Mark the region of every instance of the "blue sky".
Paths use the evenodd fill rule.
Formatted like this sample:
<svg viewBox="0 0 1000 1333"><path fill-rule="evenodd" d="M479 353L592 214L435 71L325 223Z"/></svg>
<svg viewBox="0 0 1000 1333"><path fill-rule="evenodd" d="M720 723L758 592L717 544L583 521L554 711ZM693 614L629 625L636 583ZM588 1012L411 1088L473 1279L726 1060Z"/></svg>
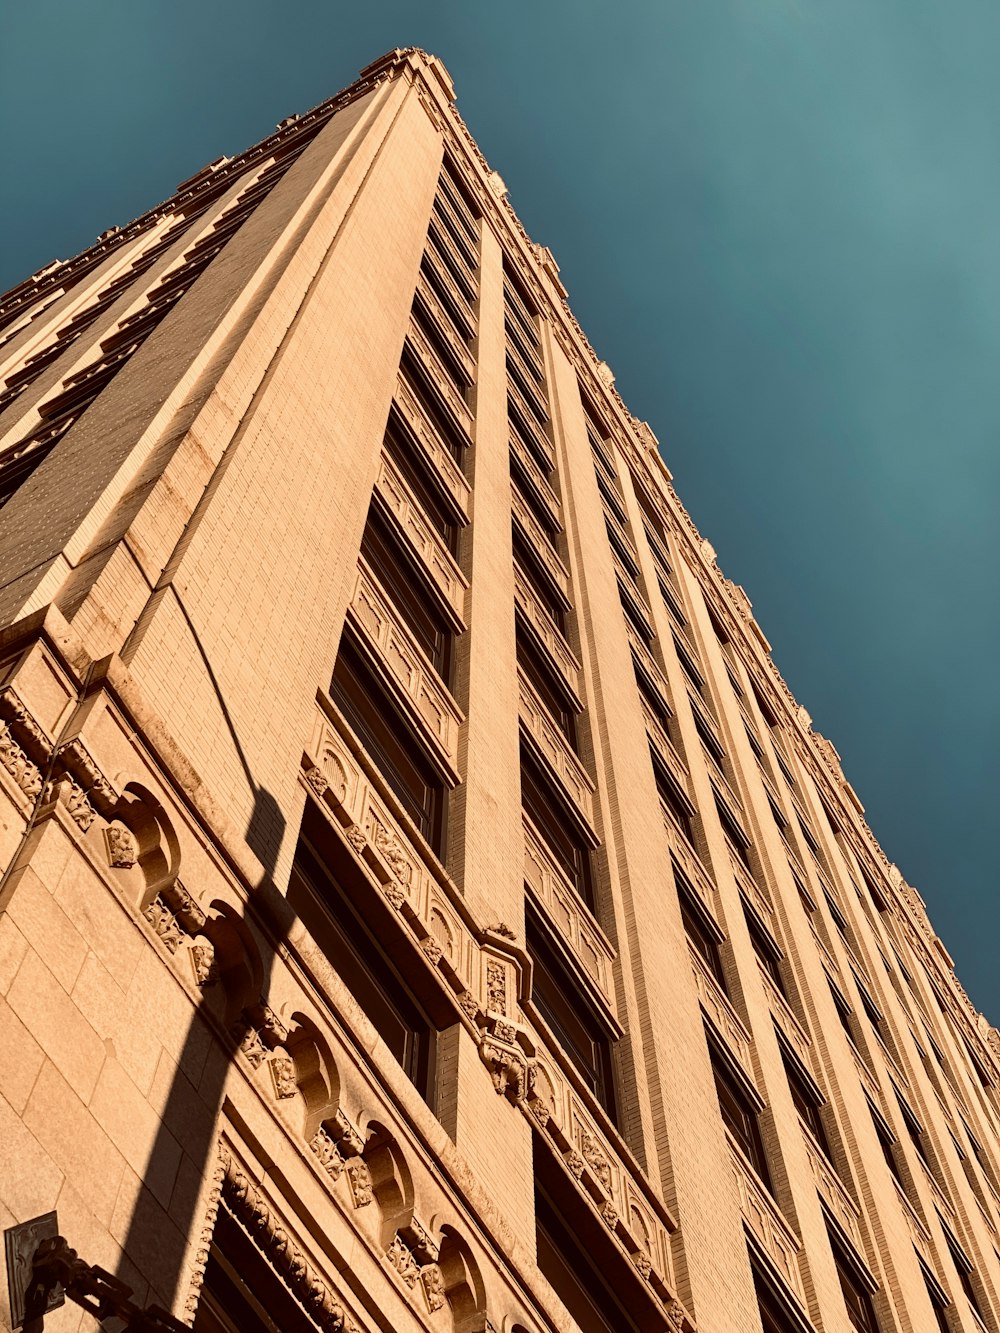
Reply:
<svg viewBox="0 0 1000 1333"><path fill-rule="evenodd" d="M624 0L616 5L577 0L277 4L276 0L37 0L0 15L0 181L0 290L152 206L208 160L247 147L285 116L327 98L383 50L416 43L442 55L457 85L461 110L533 237L554 249L575 311L633 411L652 422L685 502L728 575L746 587L784 677L838 751L884 849L921 893L975 1003L1000 1021L994 813L1000 722L996 688L1000 373L1000 5L978 0Z"/></svg>

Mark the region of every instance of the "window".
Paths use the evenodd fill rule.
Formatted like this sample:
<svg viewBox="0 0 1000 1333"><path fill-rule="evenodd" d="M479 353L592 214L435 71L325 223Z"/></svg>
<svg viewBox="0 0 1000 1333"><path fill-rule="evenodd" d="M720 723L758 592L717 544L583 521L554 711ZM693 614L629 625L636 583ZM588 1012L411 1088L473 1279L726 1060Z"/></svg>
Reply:
<svg viewBox="0 0 1000 1333"><path fill-rule="evenodd" d="M577 749L576 731L576 710L568 701L556 675L546 660L545 654L537 649L528 636L518 624L516 635L517 662L551 717L573 750Z"/></svg>
<svg viewBox="0 0 1000 1333"><path fill-rule="evenodd" d="M625 1304L631 1283L614 1280L617 1275L604 1260L614 1263L618 1256L609 1249L609 1236L597 1232L589 1209L582 1208L576 1195L549 1158L549 1151L536 1143L535 1155L536 1167L535 1207L537 1261L541 1272L556 1292L577 1325L591 1333L638 1333L639 1328L652 1327L645 1319L640 1325L630 1314Z"/></svg>
<svg viewBox="0 0 1000 1333"><path fill-rule="evenodd" d="M729 994L719 946L724 937L715 922L710 919L706 911L699 905L695 892L691 889L675 867L674 871L682 920L689 941L724 993Z"/></svg>
<svg viewBox="0 0 1000 1333"><path fill-rule="evenodd" d="M950 1333L948 1320L945 1312L951 1303L935 1277L928 1269L920 1255L916 1254L926 1286L928 1297L939 1333Z"/></svg>
<svg viewBox="0 0 1000 1333"><path fill-rule="evenodd" d="M194 1333L292 1333L294 1329L302 1333L313 1326L286 1286L229 1211L224 1201L218 1211L193 1327Z"/></svg>
<svg viewBox="0 0 1000 1333"><path fill-rule="evenodd" d="M780 963L783 956L782 951L763 925L755 912L744 901L742 905L751 941L761 968L765 971L780 994L786 997L786 991L780 968Z"/></svg>
<svg viewBox="0 0 1000 1333"><path fill-rule="evenodd" d="M874 1287L860 1262L847 1247L831 1230L830 1237L832 1251L851 1327L859 1333L879 1333L879 1326L871 1297Z"/></svg>
<svg viewBox="0 0 1000 1333"><path fill-rule="evenodd" d="M661 758L655 746L650 742L649 749L656 787L662 806L679 828L689 843L694 847L694 839L692 819L694 808L686 794L679 787L675 778Z"/></svg>
<svg viewBox="0 0 1000 1333"><path fill-rule="evenodd" d="M548 929L529 906L526 919L526 935L528 951L534 963L532 993L533 1002L590 1089L613 1121L616 1117L612 1055L613 1035L588 999L583 987L573 976L571 967L560 954L558 946Z"/></svg>
<svg viewBox="0 0 1000 1333"><path fill-rule="evenodd" d="M516 563L536 598L565 637L566 631L565 608L563 600L555 595L547 572L540 557L531 545L526 541L515 522L513 526L513 550Z"/></svg>
<svg viewBox="0 0 1000 1333"><path fill-rule="evenodd" d="M877 1138L888 1169L896 1182L905 1194L905 1187L895 1155L894 1148L896 1139L882 1116L869 1100L868 1104Z"/></svg>
<svg viewBox="0 0 1000 1333"><path fill-rule="evenodd" d="M913 1111L896 1089L896 1099L911 1140L918 1154L926 1167L931 1171L931 1165L924 1139L924 1134L921 1126Z"/></svg>
<svg viewBox="0 0 1000 1333"><path fill-rule="evenodd" d="M445 541L452 554L456 554L458 545L458 514L453 510L454 503L437 468L425 462L419 449L413 449L405 442L408 431L398 414L398 409L394 406L390 414L383 446L420 503L422 513Z"/></svg>
<svg viewBox="0 0 1000 1333"><path fill-rule="evenodd" d="M579 895L590 909L594 911L594 893L593 876L589 844L584 841L560 806L549 784L532 756L522 745L521 760L521 792L524 811Z"/></svg>
<svg viewBox="0 0 1000 1333"><path fill-rule="evenodd" d="M449 683L449 670L453 635L444 624L425 587L425 577L417 564L405 555L384 518L376 509L371 508L361 546L361 554L386 592L420 648L430 660L445 683Z"/></svg>
<svg viewBox="0 0 1000 1333"><path fill-rule="evenodd" d="M407 813L435 852L440 854L443 848L445 809L444 785L421 750L409 724L397 709L386 689L362 654L350 630L346 627L329 693Z"/></svg>
<svg viewBox="0 0 1000 1333"><path fill-rule="evenodd" d="M721 825L730 847L751 875L753 875L753 869L749 854L750 843L747 837L721 800L716 795L716 807Z"/></svg>
<svg viewBox="0 0 1000 1333"><path fill-rule="evenodd" d="M983 1317L978 1298L972 1279L974 1268L958 1241L939 1214L939 1218L951 1256L963 1290L967 1300L975 1315L983 1322Z"/></svg>
<svg viewBox="0 0 1000 1333"><path fill-rule="evenodd" d="M350 991L408 1077L429 1103L433 1100L433 1064L435 1027L426 1009L401 972L398 962L406 956L404 944L394 941L387 927L383 930L374 917L374 906L382 906L345 849L337 842L318 813L308 806L292 869L288 897Z"/></svg>
<svg viewBox="0 0 1000 1333"><path fill-rule="evenodd" d="M769 1261L758 1257L751 1251L750 1258L753 1281L763 1333L811 1333L813 1325L798 1308L793 1296L785 1289L783 1281L772 1272Z"/></svg>
<svg viewBox="0 0 1000 1333"><path fill-rule="evenodd" d="M799 1115L811 1132L828 1160L833 1163L833 1156L820 1112L824 1100L814 1082L800 1066L798 1061L786 1049L779 1036L779 1044L786 1075L794 1104Z"/></svg>
<svg viewBox="0 0 1000 1333"><path fill-rule="evenodd" d="M710 1040L709 1051L722 1119L733 1138L770 1193L774 1193L758 1120L758 1108L746 1087L743 1079L738 1077L728 1061Z"/></svg>

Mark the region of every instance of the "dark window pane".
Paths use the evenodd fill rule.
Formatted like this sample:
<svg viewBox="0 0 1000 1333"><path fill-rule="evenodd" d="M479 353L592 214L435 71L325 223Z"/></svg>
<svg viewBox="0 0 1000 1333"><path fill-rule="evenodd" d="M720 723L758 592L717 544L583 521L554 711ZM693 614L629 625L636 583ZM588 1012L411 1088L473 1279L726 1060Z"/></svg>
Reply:
<svg viewBox="0 0 1000 1333"><path fill-rule="evenodd" d="M419 750L408 723L400 716L382 684L362 657L346 630L337 661L330 692L359 740L414 822L435 851L440 853L442 847L445 803L444 788Z"/></svg>
<svg viewBox="0 0 1000 1333"><path fill-rule="evenodd" d="M720 1057L710 1048L713 1071L722 1118L733 1137L769 1191L773 1193L773 1189L759 1125L757 1112Z"/></svg>
<svg viewBox="0 0 1000 1333"><path fill-rule="evenodd" d="M362 554L420 647L447 684L449 679L450 652L453 636L445 626L422 584L422 577L413 563L406 558L382 517L374 508L369 513L361 547Z"/></svg>
<svg viewBox="0 0 1000 1333"><path fill-rule="evenodd" d="M288 1289L223 1204L219 1209L193 1327L193 1333L314 1333L314 1325L294 1299Z"/></svg>
<svg viewBox="0 0 1000 1333"><path fill-rule="evenodd" d="M526 919L527 945L534 964L532 996L534 1003L591 1090L614 1122L616 1117L612 1061L612 1038L568 969L560 958L546 929L530 911Z"/></svg>
<svg viewBox="0 0 1000 1333"><path fill-rule="evenodd" d="M545 779L528 753L522 749L521 764L522 807L583 900L592 911L594 904L590 849L583 844L553 795Z"/></svg>

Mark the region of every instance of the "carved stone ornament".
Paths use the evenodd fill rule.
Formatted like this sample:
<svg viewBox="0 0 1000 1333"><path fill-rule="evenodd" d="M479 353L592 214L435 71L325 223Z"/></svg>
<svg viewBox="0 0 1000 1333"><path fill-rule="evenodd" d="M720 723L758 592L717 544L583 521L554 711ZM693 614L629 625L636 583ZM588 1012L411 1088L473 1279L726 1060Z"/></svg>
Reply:
<svg viewBox="0 0 1000 1333"><path fill-rule="evenodd" d="M237 1024L236 1035L240 1045L240 1051L255 1071L262 1064L268 1054L267 1049L263 1044L257 1031L253 1027L247 1028L245 1023Z"/></svg>
<svg viewBox="0 0 1000 1333"><path fill-rule="evenodd" d="M462 1010L471 1020L475 1021L480 1011L479 1003L477 998L471 990L464 990L456 996L458 1005Z"/></svg>
<svg viewBox="0 0 1000 1333"><path fill-rule="evenodd" d="M208 1199L208 1207L203 1218L194 1257L191 1283L185 1304L185 1316L188 1322L192 1323L196 1312L206 1269L220 1201L222 1193L225 1170L224 1162L219 1159L213 1173Z"/></svg>
<svg viewBox="0 0 1000 1333"><path fill-rule="evenodd" d="M347 830L345 835L347 840L356 853L360 855L363 851L367 844L367 838L362 828L356 824L352 824Z"/></svg>
<svg viewBox="0 0 1000 1333"><path fill-rule="evenodd" d="M425 936L419 941L419 946L432 964L436 965L440 960L443 954L443 950L440 944L431 936Z"/></svg>
<svg viewBox="0 0 1000 1333"><path fill-rule="evenodd" d="M377 850L383 857L398 880L404 885L408 884L412 871L410 863L397 837L379 823L375 824L374 843Z"/></svg>
<svg viewBox="0 0 1000 1333"><path fill-rule="evenodd" d="M346 1172L351 1190L354 1207L359 1208L369 1205L373 1198L373 1184L368 1164L360 1157L353 1157L346 1163Z"/></svg>
<svg viewBox="0 0 1000 1333"><path fill-rule="evenodd" d="M173 914L159 896L148 905L143 914L152 927L154 931L169 951L173 954L185 937Z"/></svg>
<svg viewBox="0 0 1000 1333"><path fill-rule="evenodd" d="M280 1100L295 1097L298 1091L294 1063L288 1054L283 1052L274 1052L269 1063L276 1097Z"/></svg>
<svg viewBox="0 0 1000 1333"><path fill-rule="evenodd" d="M669 1302L666 1308L666 1316L671 1329L676 1331L676 1333L682 1332L686 1313L682 1304L678 1299L672 1298Z"/></svg>
<svg viewBox="0 0 1000 1333"><path fill-rule="evenodd" d="M344 1168L344 1161L339 1152L337 1146L325 1127L321 1125L309 1143L309 1147L317 1157L321 1166L334 1183L339 1180Z"/></svg>
<svg viewBox="0 0 1000 1333"><path fill-rule="evenodd" d="M611 1193L612 1177L610 1164L598 1141L586 1130L581 1130L580 1145L583 1157L606 1193Z"/></svg>
<svg viewBox="0 0 1000 1333"><path fill-rule="evenodd" d="M160 895L165 903L175 915L182 926L190 935L198 934L206 925L206 914L197 902L178 879L163 888Z"/></svg>
<svg viewBox="0 0 1000 1333"><path fill-rule="evenodd" d="M616 1228L619 1220L619 1215L618 1211L610 1200L606 1200L601 1206L600 1211L603 1219L608 1226L613 1232Z"/></svg>
<svg viewBox="0 0 1000 1333"><path fill-rule="evenodd" d="M573 1151L565 1156L565 1161L568 1168L575 1178L580 1179L586 1166L584 1158L577 1151Z"/></svg>
<svg viewBox="0 0 1000 1333"><path fill-rule="evenodd" d="M219 971L216 963L214 947L209 943L193 944L190 953L196 985L201 989L205 989L215 984L219 978Z"/></svg>
<svg viewBox="0 0 1000 1333"><path fill-rule="evenodd" d="M307 1261L258 1189L227 1153L223 1152L223 1198L256 1245L287 1284L297 1299L324 1333L346 1333L345 1313L342 1305L320 1276Z"/></svg>
<svg viewBox="0 0 1000 1333"><path fill-rule="evenodd" d="M138 860L139 852L138 844L133 834L122 823L111 823L104 830L104 835L107 854L110 866L117 869L129 869L135 866Z"/></svg>
<svg viewBox="0 0 1000 1333"><path fill-rule="evenodd" d="M42 790L43 783L40 771L29 759L14 739L6 723L0 722L0 764L12 777L15 783L25 796L32 800L36 799Z"/></svg>
<svg viewBox="0 0 1000 1333"><path fill-rule="evenodd" d="M325 775L320 767L316 766L309 769L305 775L307 783L321 800L330 786Z"/></svg>
<svg viewBox="0 0 1000 1333"><path fill-rule="evenodd" d="M489 1010L502 1014L507 1013L506 969L503 964L493 959L488 959L486 967L487 993L487 1006Z"/></svg>
<svg viewBox="0 0 1000 1333"><path fill-rule="evenodd" d="M517 1032L516 1025L505 1021L495 1021L493 1030L495 1035L499 1040L511 1045L516 1044Z"/></svg>
<svg viewBox="0 0 1000 1333"><path fill-rule="evenodd" d="M480 1056L489 1069L495 1090L498 1095L506 1094L516 1100L522 1095L526 1074L526 1068L524 1058L518 1050L501 1046L488 1038L480 1046Z"/></svg>
<svg viewBox="0 0 1000 1333"><path fill-rule="evenodd" d="M640 1250L633 1253L631 1257L634 1265L639 1273L645 1280L649 1279L652 1269L652 1264L650 1258L645 1252Z"/></svg>
<svg viewBox="0 0 1000 1333"><path fill-rule="evenodd" d="M83 832L87 831L93 823L96 817L96 813L90 803L85 792L76 784L68 779L62 786L67 811Z"/></svg>
<svg viewBox="0 0 1000 1333"><path fill-rule="evenodd" d="M533 1098L528 1104L531 1111L542 1130L546 1128L551 1117L551 1112L548 1106L539 1098Z"/></svg>
<svg viewBox="0 0 1000 1333"><path fill-rule="evenodd" d="M398 911L406 900L406 893L399 883L394 880L390 880L382 886L386 898L392 907Z"/></svg>
<svg viewBox="0 0 1000 1333"><path fill-rule="evenodd" d="M425 1265L420 1272L420 1278L429 1309L432 1313L443 1308L446 1301L446 1295L444 1281L440 1269L436 1263Z"/></svg>
<svg viewBox="0 0 1000 1333"><path fill-rule="evenodd" d="M494 923L486 925L484 929L487 933L499 936L507 939L511 941L516 941L517 936L510 926L502 921L499 921Z"/></svg>
<svg viewBox="0 0 1000 1333"><path fill-rule="evenodd" d="M334 1124L336 1131L335 1138L342 1153L346 1156L360 1156L364 1150L364 1141L360 1133L350 1122L342 1110L338 1109L334 1118Z"/></svg>
<svg viewBox="0 0 1000 1333"><path fill-rule="evenodd" d="M409 1248L403 1241L397 1231L386 1253L386 1257L391 1265L407 1286L412 1289L420 1278L420 1270Z"/></svg>

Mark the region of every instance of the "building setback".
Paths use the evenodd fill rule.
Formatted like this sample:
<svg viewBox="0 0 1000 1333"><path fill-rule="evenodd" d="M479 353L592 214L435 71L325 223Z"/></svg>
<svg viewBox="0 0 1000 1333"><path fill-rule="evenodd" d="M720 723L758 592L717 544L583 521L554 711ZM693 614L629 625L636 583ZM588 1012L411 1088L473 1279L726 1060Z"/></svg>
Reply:
<svg viewBox="0 0 1000 1333"><path fill-rule="evenodd" d="M357 83L240 156L211 163L161 206L0 299L0 927L0 1207L16 1304L40 1237L52 1231L133 1292L90 1274L109 1311L157 1305L199 1333L373 1330L478 1333L1000 1331L1000 1035L971 1006L917 895L879 850L837 759L780 679L744 592L725 578L677 498L650 427L631 416L569 311L552 254L530 241L458 114L447 71L423 51L395 51L363 71ZM80 1275L45 1330L95 1329Z"/></svg>

